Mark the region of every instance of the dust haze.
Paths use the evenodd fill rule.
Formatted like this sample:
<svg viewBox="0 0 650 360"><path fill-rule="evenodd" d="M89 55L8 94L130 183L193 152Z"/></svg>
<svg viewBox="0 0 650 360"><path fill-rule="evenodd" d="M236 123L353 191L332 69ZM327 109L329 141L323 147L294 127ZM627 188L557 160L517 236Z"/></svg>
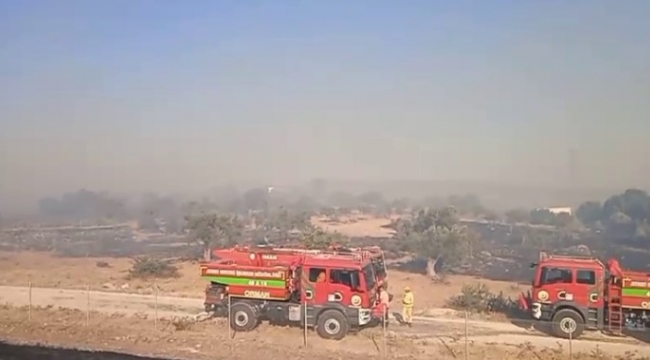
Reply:
<svg viewBox="0 0 650 360"><path fill-rule="evenodd" d="M138 11L114 19L115 37L109 38L103 30L110 24L92 21L100 17L101 9L89 10L88 5L70 3L58 9L5 8L0 51L0 112L0 212L28 212L36 208L37 199L83 188L131 195L149 191L201 197L215 187L233 184L242 189L258 186L297 187L316 179L329 179L331 190L381 191L390 196L422 196L473 193L493 207L574 204L634 187L650 187L649 131L650 47L647 3L640 2L602 8L577 2L559 9L559 5L517 6L498 16L499 26L465 9L425 9L420 17L411 18L417 7L401 9L387 25L373 22L378 13L349 8L343 32L326 29L313 30L297 20L314 14L270 12L263 25L239 34L240 26L229 22L217 31L204 16L164 13L176 33L164 42L154 30L159 26ZM241 24L253 23L262 9L237 12ZM141 21L141 36L133 37L119 27ZM288 21L287 29L276 27Z"/></svg>

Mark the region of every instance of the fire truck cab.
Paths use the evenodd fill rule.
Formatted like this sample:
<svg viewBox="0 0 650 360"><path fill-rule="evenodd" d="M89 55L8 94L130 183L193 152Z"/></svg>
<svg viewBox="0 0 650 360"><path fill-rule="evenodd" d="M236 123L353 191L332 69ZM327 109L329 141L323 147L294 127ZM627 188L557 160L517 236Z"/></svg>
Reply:
<svg viewBox="0 0 650 360"><path fill-rule="evenodd" d="M543 252L537 265L531 291L527 294L520 297L520 305L527 310L534 319L551 322L551 328L553 335L564 338L578 338L585 329L594 330L607 330L613 333L621 333L624 328L646 329L650 321L650 273L623 270L616 259L610 259L606 265L596 258L571 256L547 256Z"/></svg>
<svg viewBox="0 0 650 360"><path fill-rule="evenodd" d="M604 320L605 282L605 266L597 259L592 258L560 257L548 257L542 256L538 264L532 286L532 292L525 298L524 307L529 308L533 319L552 322L552 331L554 335L565 338L571 337L576 338L587 328L601 328Z"/></svg>

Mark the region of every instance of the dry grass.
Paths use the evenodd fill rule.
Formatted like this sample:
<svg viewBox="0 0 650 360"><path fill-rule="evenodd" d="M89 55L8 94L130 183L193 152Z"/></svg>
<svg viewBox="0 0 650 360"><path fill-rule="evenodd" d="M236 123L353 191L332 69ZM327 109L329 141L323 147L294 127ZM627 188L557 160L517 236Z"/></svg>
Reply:
<svg viewBox="0 0 650 360"><path fill-rule="evenodd" d="M327 217L312 217L311 221L314 226L318 226L327 231L334 232L338 232L349 237L389 237L393 235L394 231L386 228L382 228L382 226L390 224L392 218L379 218L368 215L350 215L341 217L335 222Z"/></svg>
<svg viewBox="0 0 650 360"><path fill-rule="evenodd" d="M399 294L405 286L409 286L413 291L416 297L416 311L424 313L429 309L442 308L446 306L447 300L452 295L459 294L465 285L484 284L494 293L498 293L503 292L504 296L509 297L516 297L525 289L515 283L500 281L495 281L468 276L459 275L447 277L445 283L434 282L423 275L397 271L389 271L389 277L390 291L394 293Z"/></svg>
<svg viewBox="0 0 650 360"><path fill-rule="evenodd" d="M30 252L0 252L0 285L26 286L31 282L34 287L43 287L77 289L85 289L87 285L93 290L118 291L147 294L151 292L152 279L128 279L129 272L133 264L131 259L125 258L61 258L48 253ZM178 271L178 278L162 279L155 280L162 293L175 296L188 297L202 297L205 286L205 281L199 275L198 263L184 262L176 264Z"/></svg>
<svg viewBox="0 0 650 360"><path fill-rule="evenodd" d="M252 333L237 333L230 341L226 322L222 320L208 320L179 328L173 320L159 320L156 327L154 321L143 316L129 317L91 313L90 322L86 325L86 313L78 311L48 308L32 309L32 321L28 320L27 309L0 306L0 337L12 341L27 341L53 345L117 351L160 356L199 359L250 359L263 357L267 359L308 358L316 360L382 358L384 346L381 330L365 331L356 336L352 335L339 342L321 340L312 331L308 332L307 347L303 345L302 329L280 328L263 325ZM483 345L468 343L459 338L421 338L389 332L386 340L387 358L400 359L512 359L561 360L568 359L585 360L598 359L643 360L637 353L628 353L621 356L611 357L596 349L588 353L573 353L569 358L569 350L560 346L542 349L526 344L515 347L497 344Z"/></svg>
<svg viewBox="0 0 650 360"><path fill-rule="evenodd" d="M47 253L27 252L0 252L0 285L26 286L31 282L34 287L42 287L76 289L85 289L88 285L92 290L115 291L134 293L151 294L152 279L128 279L132 261L127 258L60 258ZM416 296L416 312L426 314L429 309L444 307L449 296L460 293L464 285L483 283L493 292L498 293L503 291L505 296L515 296L524 289L513 283L480 279L468 276L450 276L445 284L434 283L424 275L395 271L390 271L389 275L390 291L399 295L405 286L411 287ZM160 289L160 294L174 296L202 298L206 283L199 275L198 263L184 262L177 264L179 278L157 279L156 283ZM115 288L107 288L102 285L111 285ZM97 265L107 263L109 267Z"/></svg>

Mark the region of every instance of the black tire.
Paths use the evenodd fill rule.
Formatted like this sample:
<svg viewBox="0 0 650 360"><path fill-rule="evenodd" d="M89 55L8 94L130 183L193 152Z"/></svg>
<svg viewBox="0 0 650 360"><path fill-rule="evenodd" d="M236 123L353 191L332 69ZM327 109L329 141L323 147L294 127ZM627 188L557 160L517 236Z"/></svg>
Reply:
<svg viewBox="0 0 650 360"><path fill-rule="evenodd" d="M564 309L555 313L552 319L552 332L555 336L567 339L577 339L583 332L585 328L585 324L581 315L573 309Z"/></svg>
<svg viewBox="0 0 650 360"><path fill-rule="evenodd" d="M347 319L340 311L334 310L326 310L318 317L317 326L317 333L321 338L333 340L340 340L344 338L349 331L349 325Z"/></svg>
<svg viewBox="0 0 650 360"><path fill-rule="evenodd" d="M246 332L251 331L258 325L259 321L257 316L257 312L254 307L247 303L243 302L239 302L231 305L230 326L233 330L240 332Z"/></svg>

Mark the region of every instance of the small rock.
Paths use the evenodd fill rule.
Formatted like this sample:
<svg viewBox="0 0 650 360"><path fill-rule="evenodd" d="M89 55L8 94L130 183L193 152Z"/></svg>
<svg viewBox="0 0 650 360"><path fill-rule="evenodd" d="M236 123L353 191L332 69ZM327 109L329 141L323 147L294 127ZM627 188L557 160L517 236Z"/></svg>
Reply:
<svg viewBox="0 0 650 360"><path fill-rule="evenodd" d="M102 288L107 289L113 290L115 289L115 285L111 283L104 283L103 285L102 283Z"/></svg>

